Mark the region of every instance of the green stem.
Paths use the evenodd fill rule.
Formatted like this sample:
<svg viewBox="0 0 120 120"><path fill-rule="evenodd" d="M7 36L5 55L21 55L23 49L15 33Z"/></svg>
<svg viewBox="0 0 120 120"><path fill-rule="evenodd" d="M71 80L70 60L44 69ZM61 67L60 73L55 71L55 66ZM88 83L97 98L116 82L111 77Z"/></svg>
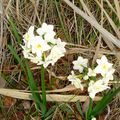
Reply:
<svg viewBox="0 0 120 120"><path fill-rule="evenodd" d="M89 98L89 102L90 101L88 109L86 113L86 120L90 120L91 118L92 108L93 102L91 98Z"/></svg>
<svg viewBox="0 0 120 120"><path fill-rule="evenodd" d="M46 96L45 83L45 70L43 65L41 65L41 78L42 90L42 100L45 107L45 112L46 110Z"/></svg>

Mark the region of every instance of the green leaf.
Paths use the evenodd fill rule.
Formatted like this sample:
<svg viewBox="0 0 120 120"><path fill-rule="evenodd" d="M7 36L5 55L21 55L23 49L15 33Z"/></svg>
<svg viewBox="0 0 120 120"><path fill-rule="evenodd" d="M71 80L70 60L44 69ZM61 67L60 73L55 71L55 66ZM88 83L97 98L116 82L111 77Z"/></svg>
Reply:
<svg viewBox="0 0 120 120"><path fill-rule="evenodd" d="M41 65L41 79L42 91L42 100L44 105L46 106L46 96L45 83L45 70L43 65Z"/></svg>
<svg viewBox="0 0 120 120"><path fill-rule="evenodd" d="M97 102L97 104L94 108L91 114L91 115L96 116L100 114L105 108L107 105L107 104L111 102L113 97L120 92L120 86L118 89L112 90L107 93L102 99L101 102L100 100L98 104Z"/></svg>
<svg viewBox="0 0 120 120"><path fill-rule="evenodd" d="M23 42L21 41L22 39L18 33L16 23L15 25L15 20L14 22L11 16L9 19L10 27L12 30L13 34L15 37L18 43L21 44Z"/></svg>
<svg viewBox="0 0 120 120"><path fill-rule="evenodd" d="M18 52L14 49L12 45L7 45L11 53L11 55L12 53L15 59L16 59L18 64L20 64L20 65L24 72L26 72L24 65L22 61L22 60L17 53Z"/></svg>
<svg viewBox="0 0 120 120"><path fill-rule="evenodd" d="M80 101L77 101L76 104L77 109L82 118L84 118L84 116L82 110L82 106Z"/></svg>
<svg viewBox="0 0 120 120"><path fill-rule="evenodd" d="M86 116L86 120L90 120L91 119L91 115L92 111L93 102L91 98L89 98L90 101L88 111L87 109Z"/></svg>
<svg viewBox="0 0 120 120"><path fill-rule="evenodd" d="M41 109L42 113L42 117L44 117L46 112L46 107L45 107L43 103L42 105L42 100L39 93L38 93L34 91L38 91L37 88L35 81L33 77L32 71L30 69L27 62L26 61L26 65L28 77L28 81L30 89L32 93L33 100L35 101L37 108L38 109L42 108Z"/></svg>
<svg viewBox="0 0 120 120"><path fill-rule="evenodd" d="M73 111L70 105L66 103L62 103L64 104L59 105L59 108L64 112L68 112L66 113L72 114L73 112Z"/></svg>
<svg viewBox="0 0 120 120"><path fill-rule="evenodd" d="M55 104L54 106L53 106L49 109L45 115L45 118L47 118L51 116L54 112L56 108Z"/></svg>

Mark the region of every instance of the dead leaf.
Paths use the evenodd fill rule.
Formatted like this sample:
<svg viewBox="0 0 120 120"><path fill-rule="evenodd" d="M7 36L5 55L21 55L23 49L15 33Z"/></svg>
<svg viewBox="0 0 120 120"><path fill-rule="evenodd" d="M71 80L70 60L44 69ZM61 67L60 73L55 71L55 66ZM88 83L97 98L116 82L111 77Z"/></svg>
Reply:
<svg viewBox="0 0 120 120"><path fill-rule="evenodd" d="M16 102L16 99L14 99L10 97L5 97L3 101L3 103L5 107L9 107L13 106Z"/></svg>
<svg viewBox="0 0 120 120"><path fill-rule="evenodd" d="M51 101L62 102L75 102L79 100L82 102L86 100L88 97L89 96L83 95L72 95L74 94L70 95L66 95L54 94L46 94L46 97L47 101ZM9 96L15 98L27 100L33 100L31 98L32 94L28 92L30 92L31 91L26 92L28 91L22 91L15 89L10 89L0 88L0 94L2 95ZM94 101L98 101L101 100L102 97L98 96L96 96L94 100Z"/></svg>

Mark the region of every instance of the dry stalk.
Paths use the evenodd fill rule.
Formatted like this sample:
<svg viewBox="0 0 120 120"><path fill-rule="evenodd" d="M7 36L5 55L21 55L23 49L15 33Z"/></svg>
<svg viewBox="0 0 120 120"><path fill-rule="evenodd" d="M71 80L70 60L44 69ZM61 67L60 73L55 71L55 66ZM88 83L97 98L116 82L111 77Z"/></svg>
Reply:
<svg viewBox="0 0 120 120"><path fill-rule="evenodd" d="M53 102L51 101L62 102L75 102L79 100L82 102L84 102L88 97L89 96L81 95L82 96L78 95L80 96L76 95L67 95L53 94L47 94L46 98L47 96L47 101ZM32 94L30 93L25 92L21 92L17 90L13 89L10 89L0 88L0 94L3 95L10 97L17 98L17 99L32 100L31 98ZM99 101L102 97L96 96L94 100L95 101Z"/></svg>
<svg viewBox="0 0 120 120"><path fill-rule="evenodd" d="M110 41L116 45L116 46L120 48L120 40L118 39L104 28L100 25L97 23L99 22L97 22L92 18L90 17L86 14L79 8L77 7L72 3L68 0L62 0L68 4L68 6L69 6L78 14L80 15L86 20L93 26L103 35Z"/></svg>

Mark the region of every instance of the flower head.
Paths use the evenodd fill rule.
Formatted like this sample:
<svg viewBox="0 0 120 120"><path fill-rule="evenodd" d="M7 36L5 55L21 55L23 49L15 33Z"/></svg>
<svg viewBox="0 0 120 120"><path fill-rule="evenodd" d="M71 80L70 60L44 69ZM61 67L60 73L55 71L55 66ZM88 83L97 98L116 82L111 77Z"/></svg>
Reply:
<svg viewBox="0 0 120 120"><path fill-rule="evenodd" d="M53 25L48 25L45 23L43 23L40 29L39 27L37 30L37 33L44 38L44 40L53 44L57 43L56 42L56 39L55 41L54 37L56 33L53 31L54 27Z"/></svg>
<svg viewBox="0 0 120 120"><path fill-rule="evenodd" d="M70 82L71 80L71 84L75 86L77 88L81 88L79 89L83 90L83 85L81 84L81 80L78 78L77 77L74 73L74 71L71 71L71 75L70 75L67 77Z"/></svg>
<svg viewBox="0 0 120 120"><path fill-rule="evenodd" d="M109 70L103 78L102 80L103 80L105 84L108 84L109 82L109 80L113 80L113 73L115 72L115 68L114 70L113 68Z"/></svg>
<svg viewBox="0 0 120 120"><path fill-rule="evenodd" d="M62 57L63 57L66 51L65 48L66 43L61 41L61 39L60 38L56 39L54 38L55 34L55 32L53 30L53 25L48 25L45 23L43 23L41 27L37 29L37 33L40 35L34 35L34 26L31 26L28 31L23 37L24 38L23 40L25 45L23 46L22 44L21 46L23 49L23 53L24 57L30 59L30 61L37 64L38 65L42 65L43 63L44 67L46 67L50 64L54 65L57 60Z"/></svg>
<svg viewBox="0 0 120 120"><path fill-rule="evenodd" d="M95 70L93 70L90 68L88 68L88 76L96 76Z"/></svg>
<svg viewBox="0 0 120 120"><path fill-rule="evenodd" d="M76 76L72 70L71 75L68 76L68 80L72 82L72 84L76 86L77 88L81 87L82 88L84 83L85 86L88 86L88 88L87 88L90 98L94 99L95 95L98 93L103 91L107 89L110 89L109 85L108 87L109 80L113 80L113 74L115 70L116 69L112 68L112 64L108 62L107 58L104 56L103 55L101 59L97 59L98 66L94 69L88 68L87 65L88 61L87 59L83 59L80 55L76 61L73 61L73 65L74 63L73 69L78 70L79 70L80 73L79 74L77 70L77 74ZM101 74L100 76L96 74ZM81 83L82 78L83 80ZM92 118L95 119L97 118ZM85 71L84 69L85 67Z"/></svg>
<svg viewBox="0 0 120 120"><path fill-rule="evenodd" d="M93 100L96 94L97 93L101 92L109 88L106 84L104 84L103 80L99 79L101 80L95 81L97 82L91 81L90 81L88 89L89 95Z"/></svg>
<svg viewBox="0 0 120 120"><path fill-rule="evenodd" d="M105 55L103 55L101 59L97 59L98 66L95 68L95 72L98 73L99 73L103 76L105 76L106 72L107 74L108 72L112 67L113 64L109 63Z"/></svg>
<svg viewBox="0 0 120 120"><path fill-rule="evenodd" d="M39 57L41 57L43 52L46 51L47 51L52 48L46 43L47 42L43 40L42 37L38 36L35 36L33 41L32 42L32 53L34 53Z"/></svg>
<svg viewBox="0 0 120 120"><path fill-rule="evenodd" d="M60 37L59 39L56 40L56 45L52 48L50 53L46 58L44 63L44 67L46 67L50 64L54 65L57 60L62 57L63 57L66 51L64 47L65 47L66 43L61 41Z"/></svg>
<svg viewBox="0 0 120 120"><path fill-rule="evenodd" d="M88 71L87 76L86 74L83 78L84 80L88 80L89 78L89 77L93 76L94 78L96 75L95 71L90 68L88 68Z"/></svg>
<svg viewBox="0 0 120 120"><path fill-rule="evenodd" d="M23 35L24 40L23 38L23 42L24 41L26 47L30 48L31 44L31 42L34 38L34 26L31 26L28 30L28 32Z"/></svg>
<svg viewBox="0 0 120 120"><path fill-rule="evenodd" d="M85 59L82 57L80 55L76 61L73 61L74 67L73 65L73 69L78 70L79 70L80 73L83 72L84 67L87 67L88 59Z"/></svg>
<svg viewBox="0 0 120 120"><path fill-rule="evenodd" d="M86 74L83 78L84 80L88 80L89 78L88 74L87 76Z"/></svg>

